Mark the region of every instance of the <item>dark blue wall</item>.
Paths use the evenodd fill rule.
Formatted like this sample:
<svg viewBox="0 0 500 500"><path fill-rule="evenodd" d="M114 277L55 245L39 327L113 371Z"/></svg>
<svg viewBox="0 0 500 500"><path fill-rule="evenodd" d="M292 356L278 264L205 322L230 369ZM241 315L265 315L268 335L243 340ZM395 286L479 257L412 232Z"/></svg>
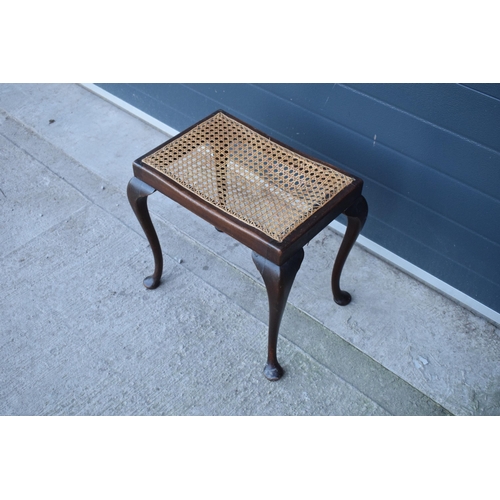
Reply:
<svg viewBox="0 0 500 500"><path fill-rule="evenodd" d="M103 88L180 131L217 109L223 108L291 146L351 171L365 180L365 193L370 209L369 219L363 231L365 236L500 313L500 84L268 84L258 85L236 84L98 84Z"/></svg>

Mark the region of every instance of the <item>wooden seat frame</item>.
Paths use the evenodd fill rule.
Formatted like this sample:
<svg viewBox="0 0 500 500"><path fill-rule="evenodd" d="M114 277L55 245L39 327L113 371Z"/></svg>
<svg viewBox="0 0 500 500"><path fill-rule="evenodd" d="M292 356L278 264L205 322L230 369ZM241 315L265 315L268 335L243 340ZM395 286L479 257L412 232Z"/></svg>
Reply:
<svg viewBox="0 0 500 500"><path fill-rule="evenodd" d="M264 281L267 290L269 305L268 344L268 354L264 372L267 379L274 381L280 379L284 372L277 359L277 341L281 321L289 293L304 256L303 247L338 216L343 213L347 216L347 228L333 267L331 284L334 301L341 306L348 305L352 298L349 293L340 289L340 276L346 260L367 218L368 206L362 194L363 181L356 177L326 163L299 152L270 137L238 119L222 111L215 112L223 113L273 142L308 159L349 176L353 181L329 200L281 241L277 241L261 231L215 206L156 169L145 163L144 159L205 121L215 114L211 115L137 159L133 164L134 177L129 182L127 192L131 206L144 231L153 252L155 266L153 274L144 279L144 284L149 290L159 286L163 269L163 260L161 247L149 214L147 203L147 197L157 190L181 205L252 250L252 258Z"/></svg>

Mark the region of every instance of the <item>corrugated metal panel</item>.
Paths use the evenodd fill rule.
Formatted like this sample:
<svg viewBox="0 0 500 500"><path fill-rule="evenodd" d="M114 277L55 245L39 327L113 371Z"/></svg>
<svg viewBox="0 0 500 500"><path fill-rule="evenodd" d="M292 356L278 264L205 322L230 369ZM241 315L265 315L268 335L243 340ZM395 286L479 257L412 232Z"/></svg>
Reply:
<svg viewBox="0 0 500 500"><path fill-rule="evenodd" d="M116 85L105 84L100 86L179 131L215 110L222 108L294 147L351 171L365 179L365 191L370 207L370 216L363 232L365 236L495 310L500 311L500 152L500 85L483 84L407 85L272 84L254 85L232 84L150 84Z"/></svg>

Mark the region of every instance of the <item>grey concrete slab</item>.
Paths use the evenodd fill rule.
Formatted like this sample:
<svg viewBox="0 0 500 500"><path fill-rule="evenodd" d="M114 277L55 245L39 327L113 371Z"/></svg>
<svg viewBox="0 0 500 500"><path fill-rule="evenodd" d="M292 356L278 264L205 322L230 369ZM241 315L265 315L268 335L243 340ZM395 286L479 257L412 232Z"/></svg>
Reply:
<svg viewBox="0 0 500 500"><path fill-rule="evenodd" d="M169 287L166 293L151 292L142 288L139 268L147 249L144 239L96 206L91 204L0 260L0 267L6 270L0 282L2 289L7 288L7 277L16 276L20 285L2 298L2 330L0 348L0 413L6 415L211 415L254 414L305 415L385 415L390 414L370 398L283 339L281 351L297 368L281 385L271 385L261 374L266 341L266 325L170 258L165 264Z"/></svg>
<svg viewBox="0 0 500 500"><path fill-rule="evenodd" d="M18 155L30 155L51 174L55 182L65 182L67 192L84 206L64 210L65 216L8 251L0 261L0 266L22 283L7 294L1 307L3 319L8 305L10 334L3 338L8 358L14 360L10 367L16 374L16 354L24 368L31 367L23 389L7 392L12 409L29 408L33 413L106 414L341 414L442 414L447 412L413 387L421 388L411 378L379 365L377 346L363 344L363 352L336 335L339 323L369 329L372 339L380 338L379 319L369 318L362 312L368 308L357 292L371 264L362 259L374 259L377 272L380 260L356 250L352 265L357 269L346 272L356 296L348 315L332 303L328 289L329 275L338 237L329 230L317 246L310 244L285 314L279 352L288 374L277 384L269 384L261 375L266 339L267 305L261 281L247 250L157 193L149 198L166 255L165 283L155 291L142 289L142 278L152 267L152 259L143 236L124 195L133 159L166 138L159 132L76 85L0 85L0 107L3 111L1 133ZM446 388L451 395L447 401L438 386L436 400L445 400L464 414L485 412L484 395L476 408L467 406L471 397L457 396L457 387ZM44 402L28 408L30 376L45 384L38 392ZM379 277L386 288L398 273L387 267ZM36 352L36 331L46 332L45 347ZM29 300L29 322L22 322L23 301ZM388 316L388 305L375 296L380 307L379 316ZM62 385L57 385L57 370L64 374ZM104 130L95 124L103 115ZM32 356L21 357L31 345ZM24 227L33 222L26 214ZM164 387L168 380L178 389ZM18 324L22 324L21 333L15 336ZM359 284L352 279L360 272ZM462 407L454 401L466 401Z"/></svg>
<svg viewBox="0 0 500 500"><path fill-rule="evenodd" d="M304 274L299 278L292 302L364 352L457 415L500 415L500 330L485 320L389 265L357 247L352 250L352 259L346 263L343 286L353 292L353 307L334 310L325 306L329 285L321 280L320 270L328 266L332 249L338 247L340 237L326 233L310 244L304 270L310 279L304 281ZM315 300L309 300L313 289ZM317 279L318 286L310 284Z"/></svg>
<svg viewBox="0 0 500 500"><path fill-rule="evenodd" d="M1 84L0 89L0 97L1 107L10 115L21 121L25 126L39 134L68 155L102 178L117 185L126 185L130 177L130 166L132 161L167 139L166 135L114 106L80 86L76 85L32 84Z"/></svg>
<svg viewBox="0 0 500 500"><path fill-rule="evenodd" d="M0 238L0 255L4 255L28 241L36 235L40 234L63 219L69 213L75 212L84 206L85 201L82 197L67 191L65 185L60 179L32 157L20 149L11 147L10 143L4 136L0 135L0 161L3 167L0 171L0 232L10 236ZM0 116L0 128L2 121L2 116ZM31 224L25 224L28 219Z"/></svg>
<svg viewBox="0 0 500 500"><path fill-rule="evenodd" d="M373 360L304 313L289 303L286 308L280 332L280 339L285 339L290 342L298 349L368 396L391 414L404 415L434 415L443 414L443 410L431 400ZM156 221L160 238L165 242L164 252L223 294L247 312L266 324L268 316L267 296L264 285L244 274L243 280L241 271L232 266L228 266L224 258L201 247L194 241L184 235L173 226L166 225ZM280 355L281 364L288 372L285 378L291 373L297 374L299 368L289 360ZM166 273L159 289L168 295L173 288ZM145 277L152 268L152 258L148 253L149 261L142 272ZM225 235L219 236L228 240L228 245L241 246ZM245 248L246 256L250 259L250 252Z"/></svg>

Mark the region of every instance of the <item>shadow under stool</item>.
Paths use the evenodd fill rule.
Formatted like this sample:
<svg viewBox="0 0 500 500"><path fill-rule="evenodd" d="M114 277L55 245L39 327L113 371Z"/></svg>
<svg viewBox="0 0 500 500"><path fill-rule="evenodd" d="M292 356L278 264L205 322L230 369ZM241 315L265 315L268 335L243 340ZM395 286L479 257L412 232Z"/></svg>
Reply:
<svg viewBox="0 0 500 500"><path fill-rule="evenodd" d="M133 164L134 177L130 180L127 191L130 203L145 233L153 252L155 267L153 274L144 280L144 286L154 290L160 283L163 267L161 247L147 208L147 197L157 190L167 196L252 250L252 258L264 281L267 290L269 305L268 355L264 371L266 378L273 381L280 379L284 372L277 359L277 343L280 324L289 293L304 256L303 247L315 236L343 212L348 218L347 228L333 267L331 282L334 301L341 306L348 305L352 298L349 293L340 289L340 276L345 262L366 220L368 207L362 193L363 181L331 165L294 150L223 111L217 111L139 158Z"/></svg>

